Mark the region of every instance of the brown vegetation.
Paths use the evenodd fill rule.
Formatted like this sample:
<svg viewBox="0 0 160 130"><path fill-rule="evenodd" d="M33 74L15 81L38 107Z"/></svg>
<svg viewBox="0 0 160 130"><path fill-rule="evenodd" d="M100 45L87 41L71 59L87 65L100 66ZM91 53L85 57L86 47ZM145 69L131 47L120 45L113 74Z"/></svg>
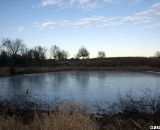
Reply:
<svg viewBox="0 0 160 130"><path fill-rule="evenodd" d="M8 116L0 116L0 130L96 130L97 128L97 126L87 113L84 113L80 111L79 107L73 102L69 102L66 104L60 105L57 110L58 111L54 111L54 112L50 110L48 112L44 113L38 114L35 112L33 120L29 123L24 122L23 120L15 116L10 117ZM71 110L75 110L71 112L70 112Z"/></svg>
<svg viewBox="0 0 160 130"><path fill-rule="evenodd" d="M17 76L19 74L24 74L41 73L48 72L65 71L147 71L160 72L160 68L158 67L141 66L133 67L135 66L117 67L95 67L91 66L93 67L81 66L59 66L55 67L21 67L17 68L16 72ZM11 69L8 67L2 67L4 68L0 68L0 76L9 76L10 74L9 70Z"/></svg>
<svg viewBox="0 0 160 130"><path fill-rule="evenodd" d="M131 91L124 96L119 98L117 103L111 107L105 108L112 111L107 114L97 114L99 113L94 114L88 113L86 107L78 105L73 101L63 102L57 104L51 109L43 110L40 105L34 104L34 106L28 104L33 104L26 99L27 95L25 94L18 97L19 101L18 100L18 105L12 105L6 102L0 102L0 130L148 130L151 126L155 126L159 125L160 121L160 95L157 90L156 92L150 90L145 90L143 95L140 97L137 96ZM115 105L117 109L118 108L115 112ZM23 106L19 105L23 104Z"/></svg>

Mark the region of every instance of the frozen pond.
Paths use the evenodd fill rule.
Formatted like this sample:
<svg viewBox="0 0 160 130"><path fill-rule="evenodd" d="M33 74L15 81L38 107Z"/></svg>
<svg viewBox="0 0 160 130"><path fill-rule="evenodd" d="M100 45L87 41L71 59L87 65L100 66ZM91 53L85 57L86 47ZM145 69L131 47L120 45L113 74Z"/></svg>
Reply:
<svg viewBox="0 0 160 130"><path fill-rule="evenodd" d="M123 95L131 89L138 93L142 90L146 88L155 89L160 87L160 74L156 73L146 72L132 72L98 71L75 71L71 72L70 71L66 72L53 72L49 73L31 74L19 75L12 77L4 77L0 78L0 94L1 98L11 100L17 95L21 93L25 93L27 90L31 91L33 99L40 99L48 102L53 101L55 97L57 97L62 100L69 99L73 99L79 102L88 105L86 106L94 107L96 103L101 105L105 105L108 101L113 102L117 98L117 94Z"/></svg>

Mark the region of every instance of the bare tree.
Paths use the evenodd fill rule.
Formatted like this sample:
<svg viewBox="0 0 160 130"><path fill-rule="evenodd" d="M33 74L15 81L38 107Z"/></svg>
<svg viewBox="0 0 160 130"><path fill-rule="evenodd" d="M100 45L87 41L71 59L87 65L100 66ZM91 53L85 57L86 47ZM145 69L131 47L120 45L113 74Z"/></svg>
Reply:
<svg viewBox="0 0 160 130"><path fill-rule="evenodd" d="M6 39L3 39L0 44L0 50L3 46L4 48L5 43L4 40Z"/></svg>
<svg viewBox="0 0 160 130"><path fill-rule="evenodd" d="M0 44L0 51L2 51L3 53L4 49L6 42L4 42L8 39L2 39L1 43Z"/></svg>
<svg viewBox="0 0 160 130"><path fill-rule="evenodd" d="M0 44L0 50L3 46L3 44Z"/></svg>
<svg viewBox="0 0 160 130"><path fill-rule="evenodd" d="M38 47L34 47L36 48L34 49L37 54L37 56L38 60L42 61L42 60L46 59L46 51L48 51L44 48L40 46L36 46Z"/></svg>
<svg viewBox="0 0 160 130"><path fill-rule="evenodd" d="M84 47L81 47L78 52L76 56L78 58L84 58L82 59L86 58L89 58L89 54L88 50Z"/></svg>
<svg viewBox="0 0 160 130"><path fill-rule="evenodd" d="M53 45L50 50L50 53L53 58L53 59L58 60L58 56L60 51L60 48L58 46L54 45Z"/></svg>
<svg viewBox="0 0 160 130"><path fill-rule="evenodd" d="M155 53L155 57L160 58L160 51L158 51Z"/></svg>
<svg viewBox="0 0 160 130"><path fill-rule="evenodd" d="M99 51L98 54L98 58L105 58L106 56L104 51Z"/></svg>
<svg viewBox="0 0 160 130"><path fill-rule="evenodd" d="M56 60L63 60L68 58L68 52L64 50L62 50L57 46L55 45L51 47L50 52L52 57Z"/></svg>
<svg viewBox="0 0 160 130"><path fill-rule="evenodd" d="M22 40L19 39L13 40L8 39L4 39L2 44L3 44L9 56L11 57L12 61L10 69L10 72L13 76L15 74L16 68L16 64L17 56L22 54L22 53L25 48L25 44L23 44Z"/></svg>
<svg viewBox="0 0 160 130"><path fill-rule="evenodd" d="M63 50L60 51L61 55L61 60L63 60L67 59L69 54L68 53L67 51Z"/></svg>

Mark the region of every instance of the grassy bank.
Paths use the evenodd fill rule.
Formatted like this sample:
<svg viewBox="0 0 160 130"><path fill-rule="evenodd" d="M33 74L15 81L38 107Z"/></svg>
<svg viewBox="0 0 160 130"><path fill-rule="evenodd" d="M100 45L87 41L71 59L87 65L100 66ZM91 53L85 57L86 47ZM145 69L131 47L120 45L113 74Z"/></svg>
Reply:
<svg viewBox="0 0 160 130"><path fill-rule="evenodd" d="M97 126L88 114L82 111L76 104L72 102L68 102L68 103L60 105L55 109L53 110L47 110L42 112L35 108L33 111L29 111L25 112L23 110L21 111L16 109L10 108L8 110L10 109L10 114L12 110L12 114L10 117L7 113L7 111L1 110L2 111L0 118L0 130L97 130ZM7 109L6 110L8 109L4 106L3 107ZM69 112L72 110L73 110L73 112ZM20 114L17 113L18 110Z"/></svg>
<svg viewBox="0 0 160 130"><path fill-rule="evenodd" d="M47 107L46 109L42 109L42 105L38 105L37 103L32 102L28 99L26 94L19 96L16 101L17 104L13 104L6 101L0 101L0 130L146 130L150 129L150 126L158 126L160 123L160 95L157 90L155 93L151 90L146 90L143 95L139 97L132 92L126 94L126 96L118 98L117 102L112 104L111 107L105 108L111 111L105 114L105 113L100 114L98 113L89 113L88 109L84 106L77 104L72 100L58 103L53 107Z"/></svg>
<svg viewBox="0 0 160 130"><path fill-rule="evenodd" d="M155 67L143 66L139 66L135 67L135 66L117 67L84 67L68 66L61 66L57 67L18 67L16 71L17 76L19 74L24 74L41 73L48 72L65 71L147 71L160 72L160 67ZM0 68L0 76L10 76L9 67L2 67L4 68Z"/></svg>
<svg viewBox="0 0 160 130"><path fill-rule="evenodd" d="M26 60L26 64L22 64L18 59L16 66L17 66L16 72L14 73L18 74L37 73L47 72L62 71L79 71L83 70L88 71L86 70L99 71L144 71L153 71L160 72L160 58L156 58L152 57L153 58L141 57L116 57L114 58L104 58L84 59L73 59L59 60L47 59L40 62L27 62ZM10 67L11 65L12 64L7 64L0 67L0 76L5 76L10 75L9 65Z"/></svg>
<svg viewBox="0 0 160 130"><path fill-rule="evenodd" d="M105 114L90 114L83 110L77 105L73 102L67 102L69 103L59 105L56 109L49 109L45 111L40 111L39 109L35 107L32 111L20 111L19 109L15 109L11 108L11 111L6 111L10 109L3 106L3 111L1 105L0 126L0 130L147 130L152 126L156 125L155 126L159 125L160 121L159 112L151 114L145 113L141 113L134 111L134 113L129 112L131 113Z"/></svg>

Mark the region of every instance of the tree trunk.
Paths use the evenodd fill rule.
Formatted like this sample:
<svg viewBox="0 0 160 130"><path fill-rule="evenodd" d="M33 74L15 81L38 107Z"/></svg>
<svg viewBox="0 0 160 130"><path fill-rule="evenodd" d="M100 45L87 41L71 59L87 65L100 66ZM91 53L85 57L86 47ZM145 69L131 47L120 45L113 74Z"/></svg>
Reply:
<svg viewBox="0 0 160 130"><path fill-rule="evenodd" d="M13 55L12 60L12 64L10 69L10 73L11 75L15 75L16 69L16 55Z"/></svg>
<svg viewBox="0 0 160 130"><path fill-rule="evenodd" d="M15 75L16 69L15 65L12 65L10 69L10 73L11 75Z"/></svg>

